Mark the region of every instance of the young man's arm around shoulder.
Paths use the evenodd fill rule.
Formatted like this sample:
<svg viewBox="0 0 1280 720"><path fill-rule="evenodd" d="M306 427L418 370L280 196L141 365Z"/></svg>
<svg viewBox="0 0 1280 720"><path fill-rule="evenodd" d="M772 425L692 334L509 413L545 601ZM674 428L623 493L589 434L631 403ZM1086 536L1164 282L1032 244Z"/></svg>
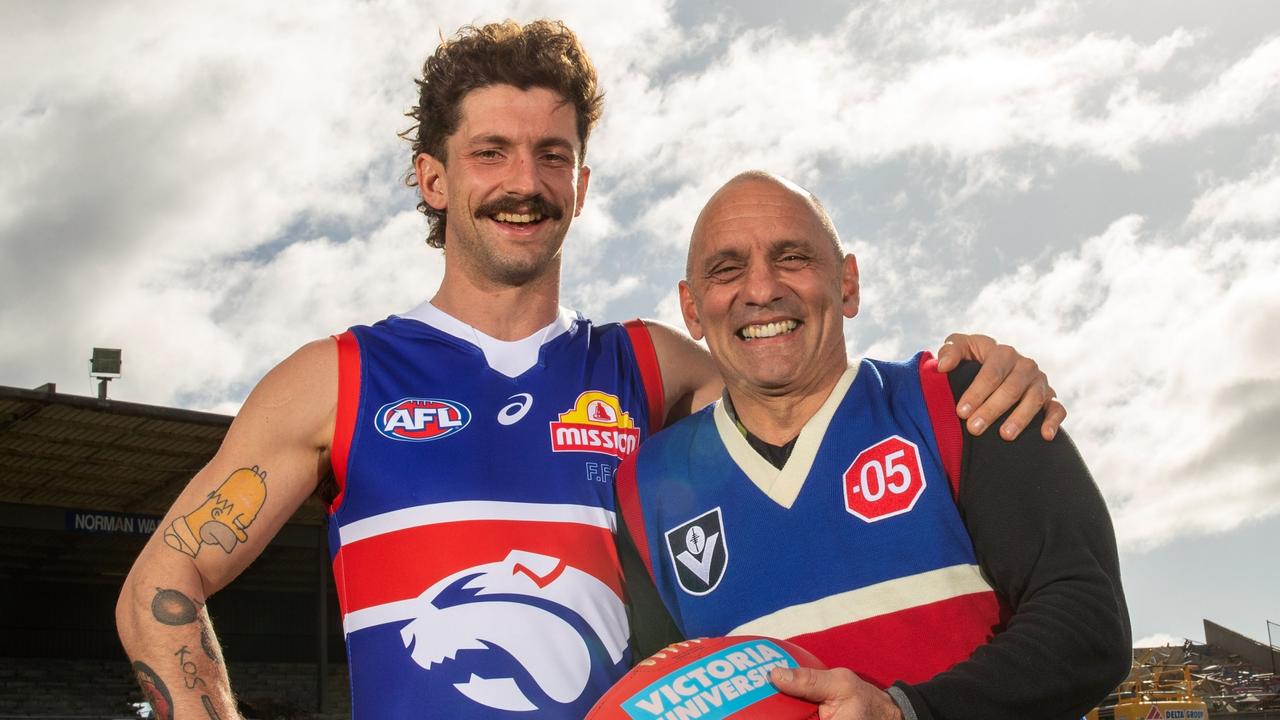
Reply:
<svg viewBox="0 0 1280 720"><path fill-rule="evenodd" d="M974 360L982 364L978 375L958 402L957 410L971 435L981 435L1004 414L998 434L1007 441L1018 437L1037 413L1043 410L1040 426L1042 436L1051 439L1066 416L1066 410L1056 399L1045 375L1034 362L1010 346L998 343L986 335L954 333L948 337L939 351L939 367L945 372L964 360ZM652 340L661 370L666 407L665 427L716 400L723 390L723 383L708 351L685 333L661 322L644 320Z"/></svg>
<svg viewBox="0 0 1280 720"><path fill-rule="evenodd" d="M175 717L239 719L218 644L204 606L207 598L239 575L261 552L327 472L337 396L337 348L332 338L307 344L268 373L251 393L231 426L218 452L181 492L135 562L123 586L116 610L118 631L137 678L158 720L171 720Z"/></svg>
<svg viewBox="0 0 1280 720"><path fill-rule="evenodd" d="M958 505L984 576L1012 613L1005 628L964 661L924 682L912 684L897 683L891 690L900 708L884 706L888 697L847 670L817 671L799 670L778 679L781 690L821 703L837 717L877 717L870 708L890 719L900 715L909 720L997 720L1027 717L1078 718L1124 679L1130 664L1130 627L1120 578L1114 533L1106 506L1077 450L1064 432L1051 441L1026 433L1009 443L989 433L976 437L964 434ZM969 362L950 374L951 393L958 402L979 371Z"/></svg>
<svg viewBox="0 0 1280 720"><path fill-rule="evenodd" d="M1030 434L1008 443L989 437L965 437L958 504L983 574L1013 612L1004 630L975 650L968 660L915 687L902 686L921 719L954 720L1015 717L1076 718L1094 706L1126 676L1131 662L1130 626L1120 575L1114 530L1106 505L1082 457L1065 432L1049 442ZM960 396L978 371L968 363L949 375L953 395Z"/></svg>

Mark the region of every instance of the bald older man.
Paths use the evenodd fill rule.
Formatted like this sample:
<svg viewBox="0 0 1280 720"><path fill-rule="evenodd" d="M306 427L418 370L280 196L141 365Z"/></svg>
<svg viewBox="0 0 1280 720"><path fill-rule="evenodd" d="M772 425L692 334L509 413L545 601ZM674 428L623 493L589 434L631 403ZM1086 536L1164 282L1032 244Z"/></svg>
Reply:
<svg viewBox="0 0 1280 720"><path fill-rule="evenodd" d="M1105 505L1076 449L1064 433L1051 441L1027 435L1012 443L964 434L951 408L975 376L972 364L943 375L928 352L899 363L848 360L842 322L859 312L859 269L854 255L844 254L828 215L812 195L785 179L757 172L737 176L714 195L696 222L679 298L691 336L705 340L726 387L721 400L657 435L620 472L616 487L625 524L671 618L684 637L756 634L792 639L836 670L775 672L774 683L783 691L821 702L823 718L1077 718L1107 694L1128 673L1130 632L1112 527ZM639 618L637 631L662 625L651 618Z"/></svg>

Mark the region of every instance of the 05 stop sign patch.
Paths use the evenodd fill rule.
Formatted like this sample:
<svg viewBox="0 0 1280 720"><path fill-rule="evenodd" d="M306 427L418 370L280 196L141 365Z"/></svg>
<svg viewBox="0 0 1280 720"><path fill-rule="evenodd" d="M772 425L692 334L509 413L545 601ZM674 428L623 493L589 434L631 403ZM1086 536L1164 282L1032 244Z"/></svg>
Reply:
<svg viewBox="0 0 1280 720"><path fill-rule="evenodd" d="M873 522L909 512L923 493L926 485L917 446L913 442L895 435L878 442L859 453L843 475L843 488L846 511L867 522Z"/></svg>

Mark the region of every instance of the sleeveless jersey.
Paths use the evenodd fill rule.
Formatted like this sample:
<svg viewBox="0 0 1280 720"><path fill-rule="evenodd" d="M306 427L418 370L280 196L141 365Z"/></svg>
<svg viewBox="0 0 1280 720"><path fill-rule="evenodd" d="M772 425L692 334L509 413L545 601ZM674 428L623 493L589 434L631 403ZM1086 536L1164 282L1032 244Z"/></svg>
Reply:
<svg viewBox="0 0 1280 720"><path fill-rule="evenodd" d="M878 686L924 680L964 659L998 630L1003 615L997 596L981 575L948 476L958 478L960 436L947 381L925 353L903 364L865 360L847 371L822 408L804 427L786 464L779 471L752 449L720 402L665 430L619 471L618 492L624 519L669 611L686 637L755 634L791 639L830 665L847 667ZM941 454L930 411L936 419L951 419Z"/></svg>
<svg viewBox="0 0 1280 720"><path fill-rule="evenodd" d="M657 372L648 332L640 324L595 326L578 315L566 330L541 346L537 363L513 379L492 369L478 346L417 319L395 316L372 326L357 326L338 336L340 376L332 466L341 491L329 509L329 538L346 639L354 720L436 717L461 718L581 718L597 698L630 667L629 636L619 565L614 544L613 473L650 433L650 400L661 410L661 379L647 396L640 367Z"/></svg>

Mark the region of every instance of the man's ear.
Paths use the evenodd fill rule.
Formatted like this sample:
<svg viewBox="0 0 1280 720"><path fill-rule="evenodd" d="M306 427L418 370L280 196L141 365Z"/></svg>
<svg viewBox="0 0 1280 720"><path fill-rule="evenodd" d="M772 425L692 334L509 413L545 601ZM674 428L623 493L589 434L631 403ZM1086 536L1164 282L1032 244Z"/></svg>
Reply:
<svg viewBox="0 0 1280 720"><path fill-rule="evenodd" d="M860 294L859 273L856 258L852 253L845 255L842 264L841 280L842 294L842 308L844 317L849 318L855 317L859 311L860 301Z"/></svg>
<svg viewBox="0 0 1280 720"><path fill-rule="evenodd" d="M574 213L574 217L579 216L582 210L589 183L590 176L591 172L590 167L583 164L578 171L578 178L576 200L576 205Z"/></svg>
<svg viewBox="0 0 1280 720"><path fill-rule="evenodd" d="M448 199L445 178L445 164L433 156L425 152L417 155L414 160L414 170L420 194L425 202L431 207L442 212L447 209Z"/></svg>
<svg viewBox="0 0 1280 720"><path fill-rule="evenodd" d="M687 281L680 280L678 287L680 305L683 318L690 336L695 340L702 340L704 335L691 289Z"/></svg>

